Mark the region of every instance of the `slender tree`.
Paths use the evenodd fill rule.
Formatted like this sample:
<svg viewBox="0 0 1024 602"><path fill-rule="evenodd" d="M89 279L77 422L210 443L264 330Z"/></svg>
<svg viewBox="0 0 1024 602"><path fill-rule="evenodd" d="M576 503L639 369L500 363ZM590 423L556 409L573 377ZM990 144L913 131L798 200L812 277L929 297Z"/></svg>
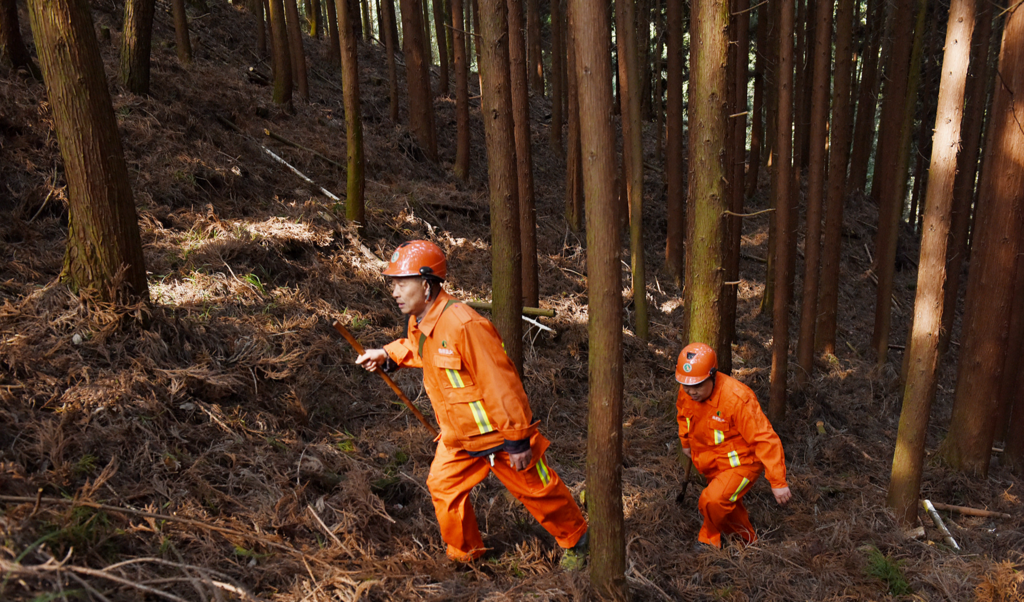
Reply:
<svg viewBox="0 0 1024 602"><path fill-rule="evenodd" d="M285 4L287 24L287 33L293 80L297 86L300 98L305 101L309 100L308 77L306 63L301 34L302 29L297 7L296 0L285 0Z"/></svg>
<svg viewBox="0 0 1024 602"><path fill-rule="evenodd" d="M940 455L955 469L984 477L988 474L991 446L994 436L1000 375L1005 359L1015 271L1021 244L1020 234L1024 209L1024 166L1019 159L1024 153L1024 106L1014 100L1024 94L1024 11L1019 3L1007 9L989 126L992 135L987 137L984 168L979 196L986 200L979 207L964 314L963 339L957 371L957 385L949 431L940 448Z"/></svg>
<svg viewBox="0 0 1024 602"><path fill-rule="evenodd" d="M333 65L340 65L340 31L339 33L336 5L332 0L325 0L325 4L327 11L327 28L329 33L330 41L328 45L328 61Z"/></svg>
<svg viewBox="0 0 1024 602"><path fill-rule="evenodd" d="M662 59L664 52L664 28L662 14L662 0L655 0L654 12L656 35L655 50L653 60L653 68L655 81L654 88L654 97L652 107L656 124L655 133L655 160L659 163L663 161L664 147L664 133L665 125L664 104L663 100L665 87L662 75L664 68Z"/></svg>
<svg viewBox="0 0 1024 602"><path fill-rule="evenodd" d="M178 59L183 64L188 65L192 63L193 58L188 29L188 20L185 7L184 0L170 0L174 22L176 38L176 47Z"/></svg>
<svg viewBox="0 0 1024 602"><path fill-rule="evenodd" d="M667 42L666 156L665 161L667 228L667 237L665 251L665 269L678 286L683 283L686 231L686 209L683 184L683 140L682 41L683 36L682 17L683 0L666 0L667 20L666 38Z"/></svg>
<svg viewBox="0 0 1024 602"><path fill-rule="evenodd" d="M948 243L954 180L957 162L967 69L969 64L971 39L975 17L975 0L954 0L951 4L944 52L928 184L913 325L910 342L908 370L887 501L905 525L916 519L918 498L922 473L928 420L937 385L938 343L943 301L943 282L945 278L946 248Z"/></svg>
<svg viewBox="0 0 1024 602"><path fill-rule="evenodd" d="M524 304L531 307L537 305L539 297L538 285L536 216L532 167L532 158L527 66L526 46L523 36L523 13L521 0L507 0L508 18L508 49L510 64L510 79L518 180L518 191L522 261L522 291Z"/></svg>
<svg viewBox="0 0 1024 602"><path fill-rule="evenodd" d="M22 68L29 72L34 78L41 81L42 77L41 71L32 59L21 34L16 0L0 0L0 63L9 61L15 69Z"/></svg>
<svg viewBox="0 0 1024 602"><path fill-rule="evenodd" d="M541 20L539 0L526 0L527 16L528 62L529 84L530 90L540 96L544 96L544 85L543 62L541 40Z"/></svg>
<svg viewBox="0 0 1024 602"><path fill-rule="evenodd" d="M307 17L310 30L310 37L318 39L321 37L322 31L322 19L321 17L322 9L320 0L309 0L309 9L307 12Z"/></svg>
<svg viewBox="0 0 1024 602"><path fill-rule="evenodd" d="M127 0L125 4L120 63L122 84L133 94L142 95L149 93L150 75L150 55L155 4L155 0Z"/></svg>
<svg viewBox="0 0 1024 602"><path fill-rule="evenodd" d="M764 55L767 42L767 26L766 19L767 7L761 7L757 12L755 61L753 103L751 109L751 120L749 166L746 176L746 196L751 197L756 193L760 169L762 143L764 136L764 119L763 115L765 80L765 60Z"/></svg>
<svg viewBox="0 0 1024 602"><path fill-rule="evenodd" d="M643 192L643 157L640 84L636 34L636 7L634 3L620 1L615 4L617 28L618 74L622 89L621 102L624 171L623 175L629 211L631 264L636 335L642 340L647 340L649 327L647 305L642 212Z"/></svg>
<svg viewBox="0 0 1024 602"><path fill-rule="evenodd" d="M579 111L581 115L581 143L588 160L583 163L586 194L588 298L589 308L589 402L587 475L591 552L590 565L591 581L599 595L619 599L627 597L628 588L625 576L625 544L621 480L622 464L622 411L623 377L621 272L619 256L620 245L617 201L618 189L615 183L616 159L613 125L611 121L613 98L611 86L610 33L607 5L599 0L569 0L569 6L576 49L575 72L579 90Z"/></svg>
<svg viewBox="0 0 1024 602"><path fill-rule="evenodd" d="M819 268L821 252L822 208L824 202L826 173L826 147L830 88L831 44L834 1L817 0L815 11L815 30L814 67L811 80L814 88L811 100L811 115L809 129L808 187L806 209L806 231L804 251L804 274L802 290L800 329L797 350L797 361L801 369L796 372L798 385L806 386L813 372L815 330L818 313L818 298Z"/></svg>
<svg viewBox="0 0 1024 602"><path fill-rule="evenodd" d="M585 214L584 207L583 170L580 130L581 126L579 108L580 108L575 63L576 50L575 31L570 15L567 28L567 64L573 67L567 71L568 114L566 183L565 187L566 201L565 218L573 232L583 232Z"/></svg>
<svg viewBox="0 0 1024 602"><path fill-rule="evenodd" d="M268 51L266 27L266 12L264 8L265 0L251 0L249 8L256 15L257 21L257 52L260 57L266 56Z"/></svg>
<svg viewBox="0 0 1024 602"><path fill-rule="evenodd" d="M773 166L777 175L775 211L776 228L775 251L775 283L787 282L788 255L791 251L790 237L795 237L795 224L791 224L790 199L792 144L793 27L794 11L793 0L781 0L779 7L779 39L778 69L776 73L778 103L775 150L773 157ZM773 331L772 362L770 376L770 395L768 416L773 422L783 419L786 408L789 336L789 291L787 286L779 286L773 293Z"/></svg>
<svg viewBox="0 0 1024 602"><path fill-rule="evenodd" d="M285 16L284 0L270 0L269 16L271 26L272 38L274 83L273 102L280 107L289 107L292 102L293 80L291 72L292 64L289 48Z"/></svg>
<svg viewBox="0 0 1024 602"><path fill-rule="evenodd" d="M392 26L396 18L393 0L383 0L382 7L384 27L383 25L388 70L389 88L389 116L393 123L399 123L399 92L396 59L395 55L398 43L397 38Z"/></svg>
<svg viewBox="0 0 1024 602"><path fill-rule="evenodd" d="M148 288L140 234L123 152L88 3L84 0L35 0L29 4L31 26L43 73L68 185L68 238L62 277L73 290L94 289L104 300L125 302L148 301Z"/></svg>
<svg viewBox="0 0 1024 602"><path fill-rule="evenodd" d="M457 177L464 181L468 179L470 162L470 135L469 112L467 55L463 21L463 9L462 0L451 0L453 27L454 66L456 87L456 107L457 141L456 158L454 166L454 172Z"/></svg>
<svg viewBox="0 0 1024 602"><path fill-rule="evenodd" d="M562 152L562 140L563 124L562 99L564 82L562 76L562 71L560 64L564 51L563 33L560 0L550 0L551 26L551 55L552 61L551 78L551 109L552 113L549 134L549 143L553 151L560 156Z"/></svg>
<svg viewBox="0 0 1024 602"><path fill-rule="evenodd" d="M419 0L422 11L422 22L424 28L422 42L424 46L424 55L428 69L428 77L429 75L429 69L433 64L433 52L431 36L430 0Z"/></svg>
<svg viewBox="0 0 1024 602"><path fill-rule="evenodd" d="M880 43L887 19L882 18L884 11L884 0L869 0L867 8L867 36L864 43L861 76L857 91L856 116L850 161L848 184L848 191L864 190L874 133L875 113L881 79L878 71Z"/></svg>
<svg viewBox="0 0 1024 602"><path fill-rule="evenodd" d="M336 0L336 8L339 20L339 29L341 41L340 51L342 67L342 78L346 124L347 182L345 205L346 217L349 222L357 223L361 229L365 227L364 191L365 187L362 120L361 115L357 42L349 22L359 15L350 13L350 8L345 0Z"/></svg>
<svg viewBox="0 0 1024 602"><path fill-rule="evenodd" d="M409 95L409 112L410 128L419 145L430 161L436 162L438 158L433 106L429 75L429 64L423 40L424 30L420 0L401 0L401 16L403 24L403 48L406 67L406 83Z"/></svg>
<svg viewBox="0 0 1024 602"><path fill-rule="evenodd" d="M504 342L505 350L522 375L521 307L522 303L520 229L518 200L516 155L510 75L508 12L504 0L479 0L483 52L481 56L483 81L482 102L487 150L491 217L493 321Z"/></svg>
<svg viewBox="0 0 1024 602"><path fill-rule="evenodd" d="M369 4L368 0L362 0L359 2L362 13L362 29L364 41L369 43L373 37L372 24L370 17Z"/></svg>
<svg viewBox="0 0 1024 602"><path fill-rule="evenodd" d="M983 2L979 5L975 33L972 39L972 55L963 128L963 149L959 156L954 191L952 226L952 239L947 251L947 274L939 348L940 354L944 354L948 351L960 287L961 274L967 250L968 231L971 223L971 205L974 200L976 179L986 105L987 87L989 76L989 53L992 30L992 11L988 2Z"/></svg>
<svg viewBox="0 0 1024 602"><path fill-rule="evenodd" d="M440 83L439 94L447 96L450 88L449 81L450 76L449 73L448 52L445 22L445 4L444 0L432 0L433 8L433 15L435 26L435 35L437 40L438 50L438 61L440 69Z"/></svg>

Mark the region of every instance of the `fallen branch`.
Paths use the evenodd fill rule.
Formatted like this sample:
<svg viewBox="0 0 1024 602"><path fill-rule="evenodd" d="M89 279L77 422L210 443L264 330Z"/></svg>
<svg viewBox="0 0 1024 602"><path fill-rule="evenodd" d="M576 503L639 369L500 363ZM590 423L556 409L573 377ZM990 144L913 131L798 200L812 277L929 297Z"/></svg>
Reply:
<svg viewBox="0 0 1024 602"><path fill-rule="evenodd" d="M727 210L723 212L723 215L745 218L743 217L753 217L775 211L775 207L751 213L737 213Z"/></svg>
<svg viewBox="0 0 1024 602"><path fill-rule="evenodd" d="M933 507L938 510L944 510L954 512L965 515L983 517L987 517L1008 519L1012 518L1010 514L968 507L932 502Z"/></svg>
<svg viewBox="0 0 1024 602"><path fill-rule="evenodd" d="M553 318L556 314L555 309L546 309L530 307L523 307L522 314L528 316L536 316ZM469 301L464 303L474 309L491 311L493 308L491 302L473 301Z"/></svg>
<svg viewBox="0 0 1024 602"><path fill-rule="evenodd" d="M265 128L263 133L267 136L282 143L295 148L309 152L328 163L337 167L340 169L345 169L345 166L310 148L301 145Z"/></svg>
<svg viewBox="0 0 1024 602"><path fill-rule="evenodd" d="M921 502L923 507L929 515L935 525L942 534L945 541L949 545L956 551L960 551L961 549L947 528L930 500L925 499Z"/></svg>

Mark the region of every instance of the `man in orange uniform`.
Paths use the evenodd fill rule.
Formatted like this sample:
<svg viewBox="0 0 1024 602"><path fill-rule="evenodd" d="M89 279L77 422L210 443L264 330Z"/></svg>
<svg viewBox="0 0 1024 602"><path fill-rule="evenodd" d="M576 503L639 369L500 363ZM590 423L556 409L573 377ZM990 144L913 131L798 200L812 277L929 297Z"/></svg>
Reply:
<svg viewBox="0 0 1024 602"><path fill-rule="evenodd" d="M677 400L677 415L683 452L690 457L694 465L708 480L708 484L700 496L698 506L704 521L699 533L699 542L721 548L721 533L734 534L747 544L753 543L757 537L742 500L763 470L778 504L786 504L793 496L786 482L785 460L781 441L761 409L756 396L750 388L731 377L717 372L717 357L715 351L703 343L691 343L682 350L677 362L676 379L681 385Z"/></svg>
<svg viewBox="0 0 1024 602"><path fill-rule="evenodd" d="M436 453L427 481L449 558L460 561L472 561L486 552L469 496L471 490L492 471L565 550L562 566L571 569L581 568L585 558L587 525L570 491L545 461L544 454L550 442L538 432L522 383L493 325L474 311L445 292L441 285L446 276L446 261L442 250L430 241L406 241L396 249L384 274L392 278L392 295L402 313L409 317L406 336L379 349L368 350L355 361L368 370L416 367L423 369L424 384L440 428Z"/></svg>

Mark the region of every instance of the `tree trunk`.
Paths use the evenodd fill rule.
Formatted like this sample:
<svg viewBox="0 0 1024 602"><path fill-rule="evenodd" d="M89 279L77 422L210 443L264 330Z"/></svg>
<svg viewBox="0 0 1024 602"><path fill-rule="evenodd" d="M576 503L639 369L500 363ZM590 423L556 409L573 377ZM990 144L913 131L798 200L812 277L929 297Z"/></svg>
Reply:
<svg viewBox="0 0 1024 602"><path fill-rule="evenodd" d="M429 71L433 64L433 50L431 38L430 15L430 0L420 0L422 11L422 20L424 28L423 32L424 34L423 40L425 61L428 68L428 84L429 82Z"/></svg>
<svg viewBox="0 0 1024 602"><path fill-rule="evenodd" d="M652 118L651 107L651 96L652 92L651 77L652 68L651 63L651 35L652 13L650 0L638 0L636 5L637 23L634 36L636 40L638 89L642 121L648 121Z"/></svg>
<svg viewBox="0 0 1024 602"><path fill-rule="evenodd" d="M518 196L520 223L523 304L532 307L537 305L539 292L538 286L536 217L532 163L531 135L526 49L523 37L523 13L521 0L507 0L508 18L508 45L512 106L518 179Z"/></svg>
<svg viewBox="0 0 1024 602"><path fill-rule="evenodd" d="M751 113L751 123L749 165L746 177L746 197L753 197L757 190L761 158L762 142L764 135L764 120L763 113L765 81L764 82L765 60L764 54L767 41L767 29L766 16L768 8L758 8L758 19L756 37L754 85L753 103Z"/></svg>
<svg viewBox="0 0 1024 602"><path fill-rule="evenodd" d="M633 299L636 337L647 341L649 327L647 306L642 213L643 191L643 157L640 86L636 38L637 23L636 6L630 2L620 1L615 4L616 15L617 47L619 57L618 74L622 89L621 104L624 172L623 176L628 201Z"/></svg>
<svg viewBox="0 0 1024 602"><path fill-rule="evenodd" d="M321 17L322 9L320 0L310 0L310 11L308 15L310 30L310 36L316 39L320 39L322 32L322 21Z"/></svg>
<svg viewBox="0 0 1024 602"><path fill-rule="evenodd" d="M583 232L585 215L584 206L582 151L581 147L579 101L575 62L576 44L574 27L570 17L566 29L567 63L571 68L567 70L568 120L567 158L565 191L566 197L566 219L571 229L576 233Z"/></svg>
<svg viewBox="0 0 1024 602"><path fill-rule="evenodd" d="M653 69L655 78L653 107L654 117L656 125L655 132L655 163L662 163L664 156L664 105L663 101L664 91L664 83L662 75L663 69L662 57L664 53L664 30L662 14L662 0L656 0L654 9L656 37L655 52L653 60Z"/></svg>
<svg viewBox="0 0 1024 602"><path fill-rule="evenodd" d="M470 135L469 112L468 83L468 71L466 59L466 44L463 21L463 9L462 0L451 0L451 7L453 19L453 39L456 98L457 145L456 158L453 170L456 176L465 182L468 178L470 163Z"/></svg>
<svg viewBox="0 0 1024 602"><path fill-rule="evenodd" d="M956 170L967 68L969 63L971 38L974 25L975 0L953 0L950 8L935 125L935 136L931 158L915 305L910 345L907 377L887 499L887 503L903 523L908 525L916 521L928 421L937 386L938 342L942 311L946 250L948 242L954 179Z"/></svg>
<svg viewBox="0 0 1024 602"><path fill-rule="evenodd" d="M551 108L552 112L549 135L549 144L558 157L562 155L562 125L563 119L562 104L563 86L562 71L560 67L560 57L564 54L563 41L562 20L560 6L560 0L550 0L552 48L551 53L552 63L551 76L552 92L551 97L552 101Z"/></svg>
<svg viewBox="0 0 1024 602"><path fill-rule="evenodd" d="M691 6L691 47L689 105L690 112L689 189L687 194L692 210L692 219L687 230L686 261L686 278L688 330L687 341L702 342L720 351L722 342L721 321L724 241L725 181L728 177L724 163L726 152L726 103L728 38L727 33L729 11L723 0L694 0Z"/></svg>
<svg viewBox="0 0 1024 602"><path fill-rule="evenodd" d="M429 160L436 163L438 158L433 106L429 75L429 65L423 40L424 28L420 0L401 0L401 14L403 25L403 48L406 67L406 81L409 97L409 126L419 145Z"/></svg>
<svg viewBox="0 0 1024 602"><path fill-rule="evenodd" d="M1020 247L1023 206L1024 168L1019 159L1024 153L1024 132L1020 128L1024 115L1024 108L1013 99L1024 93L1024 11L1019 4L1008 10L998 65L999 78L994 92L986 150L986 164L981 183L979 197L986 199L978 208L978 218L964 314L963 339L957 371L957 384L949 431L940 449L941 456L955 469L987 478L994 432L1000 376L1005 359L1015 271Z"/></svg>
<svg viewBox="0 0 1024 602"><path fill-rule="evenodd" d="M994 435L994 441L1005 441L1008 433L1007 428L1011 414L1014 400L1019 394L1017 387L1022 364L1022 351L1024 351L1024 261L1018 260L1013 287L1012 313L1009 325L1009 336L1003 369L1000 378L1000 384Z"/></svg>
<svg viewBox="0 0 1024 602"><path fill-rule="evenodd" d="M273 102L280 107L290 107L292 100L293 81L291 72L292 66L290 55L283 0L270 0L270 9L269 13L273 38L273 57L274 81Z"/></svg>
<svg viewBox="0 0 1024 602"><path fill-rule="evenodd" d="M287 33L289 48L289 53L294 81L298 88L300 99L309 102L309 94L307 70L301 34L302 29L297 8L296 0L285 0L285 5L287 21Z"/></svg>
<svg viewBox="0 0 1024 602"><path fill-rule="evenodd" d="M543 64L541 41L541 29L539 0L526 0L527 8L527 16L528 60L529 86L531 91L542 97L545 95L544 85Z"/></svg>
<svg viewBox="0 0 1024 602"><path fill-rule="evenodd" d="M683 131L682 50L683 40L682 13L683 0L666 0L667 20L667 30L666 34L668 54L667 60L666 143L665 174L667 191L666 207L667 215L667 238L665 250L665 269L678 287L683 283L686 230L686 207L684 194Z"/></svg>
<svg viewBox="0 0 1024 602"><path fill-rule="evenodd" d="M587 156L583 175L586 191L588 299L589 311L589 408L586 482L588 490L587 501L590 523L590 577L598 595L618 599L629 596L625 574L625 542L621 479L622 465L622 408L623 386L622 311L619 225L617 202L615 137L611 118L613 101L609 50L610 38L607 4L597 0L569 0L569 9L576 49L574 70L578 85L582 148Z"/></svg>
<svg viewBox="0 0 1024 602"><path fill-rule="evenodd" d="M992 29L992 13L988 2L982 2L978 7L978 16L975 35L972 40L973 45L963 129L963 146L959 158L954 190L952 222L952 239L947 252L947 274L939 348L940 355L944 355L949 348L960 287L961 274L967 249L968 230L970 225L971 205L975 197L975 186L986 107L987 87L989 76L989 52Z"/></svg>
<svg viewBox="0 0 1024 602"><path fill-rule="evenodd" d="M846 194L846 180L853 112L851 91L853 64L852 56L853 0L839 0L836 16L836 30L834 88L832 120L830 128L829 161L823 247L816 333L816 349L828 355L836 355L836 330L838 303L838 287L840 271L843 211Z"/></svg>
<svg viewBox="0 0 1024 602"><path fill-rule="evenodd" d="M358 62L357 41L352 31L350 22L359 15L350 13L346 0L336 0L336 8L339 20L339 29L341 40L340 50L342 67L342 77L346 125L347 179L345 206L346 218L349 222L358 224L360 230L365 229L364 191L365 187L364 164L363 133L360 103L359 70Z"/></svg>
<svg viewBox="0 0 1024 602"><path fill-rule="evenodd" d="M260 57L266 56L268 52L266 25L267 15L264 9L264 0L254 0L250 6L250 10L256 15L257 21L257 52Z"/></svg>
<svg viewBox="0 0 1024 602"><path fill-rule="evenodd" d="M43 73L68 185L68 238L62 277L73 291L92 289L105 301L129 303L148 300L148 288L140 232L120 139L88 3L83 0L35 0L29 4L31 26Z"/></svg>
<svg viewBox="0 0 1024 602"><path fill-rule="evenodd" d="M814 67L811 79L814 88L811 100L811 114L809 127L808 188L806 206L806 231L804 251L804 274L802 288L801 317L797 353L798 364L801 369L795 373L798 386L806 386L814 370L815 330L818 313L819 266L821 253L822 208L825 191L826 165L826 151L830 86L830 74L832 28L834 0L818 0L815 4L815 42L813 63Z"/></svg>
<svg viewBox="0 0 1024 602"><path fill-rule="evenodd" d="M394 124L399 123L399 92L396 59L395 55L398 43L393 26L396 18L393 0L383 0L382 8L384 25L384 34L388 69L389 89L389 117Z"/></svg>
<svg viewBox="0 0 1024 602"><path fill-rule="evenodd" d="M875 350L877 365L882 366L887 362L888 342L891 320L891 301L894 271L897 229L902 206L903 193L896 181L903 181L899 168L906 109L912 46L915 37L912 33L915 0L897 0L894 18L894 31L903 32L894 39L889 59L880 126L880 131L892 134L879 137L875 166L876 179L879 183L879 216L875 247L875 271L877 276L875 316L872 343Z"/></svg>
<svg viewBox="0 0 1024 602"><path fill-rule="evenodd" d="M1013 404L1007 425L1007 437L1003 455L1000 462L1017 475L1024 474L1024 395L1019 394L1014 396ZM1018 382L1017 391L1024 383L1024 372L1018 372Z"/></svg>
<svg viewBox="0 0 1024 602"><path fill-rule="evenodd" d="M42 75L39 68L32 59L21 34L16 0L0 0L0 64L8 60L14 69L24 68L37 80L42 81ZM146 66L148 78L148 53Z"/></svg>
<svg viewBox="0 0 1024 602"><path fill-rule="evenodd" d="M799 200L799 195L802 171L805 166L806 157L802 154L805 148L803 141L806 133L807 115L809 111L809 101L804 94L805 90L810 88L806 81L809 73L806 67L811 55L807 47L809 24L807 5L808 0L796 0L796 15L794 24L795 38L794 62L795 76L793 91L794 97L793 130L794 129L793 153L794 189ZM791 206L791 211L798 206L798 201ZM794 219L792 223L798 226L798 220ZM795 262L795 252L793 258Z"/></svg>
<svg viewBox="0 0 1024 602"><path fill-rule="evenodd" d="M340 65L340 34L338 26L338 20L335 2L331 0L325 0L328 16L328 27L330 39L328 46L328 61L333 65Z"/></svg>
<svg viewBox="0 0 1024 602"><path fill-rule="evenodd" d="M522 375L521 309L522 305L520 224L518 201L516 156L510 76L508 13L504 0L480 0L480 17L483 53L481 57L484 86L482 90L482 113L488 117L484 121L487 150L491 216L493 321L503 340L506 353Z"/></svg>
<svg viewBox="0 0 1024 602"><path fill-rule="evenodd" d="M768 216L768 234L765 265L764 290L759 306L759 314L768 315L774 310L774 290L776 258L775 253L777 244L778 184L779 170L775 168L777 154L779 93L778 77L780 46L778 27L780 20L781 3L770 4L766 8L765 15L768 26L767 43L765 50L765 77L764 88L766 92L767 105L765 111L766 136L762 154L766 167L771 167L769 179L769 203L771 211Z"/></svg>
<svg viewBox="0 0 1024 602"><path fill-rule="evenodd" d="M193 59L188 29L188 21L185 7L184 0L171 0L171 5L174 22L176 38L176 49L178 58L181 63L187 65L191 64Z"/></svg>
<svg viewBox="0 0 1024 602"><path fill-rule="evenodd" d="M778 102L775 151L773 158L774 167L777 173L775 259L775 283L785 283L788 279L789 254L792 248L791 242L795 235L795 224L791 224L790 198L790 187L792 183L792 133L793 33L794 6L792 0L781 0L779 15L779 41L778 68L776 73ZM779 286L774 292L773 305L773 329L772 362L770 376L770 395L768 416L773 423L784 418L786 407L789 335L789 291L787 286Z"/></svg>
<svg viewBox="0 0 1024 602"><path fill-rule="evenodd" d="M127 0L125 4L124 25L122 33L122 41L120 62L122 82L129 91L137 95L145 95L149 93L150 77L150 62L153 24L155 9L155 0Z"/></svg>
<svg viewBox="0 0 1024 602"><path fill-rule="evenodd" d="M866 179L874 134L875 113L881 80L878 69L880 44L882 33L886 29L884 15L884 3L880 0L870 0L867 9L868 38L865 42L862 63L862 73L857 92L856 117L854 129L847 191L865 190Z"/></svg>
<svg viewBox="0 0 1024 602"><path fill-rule="evenodd" d="M477 63L478 81L481 91L483 86L481 58L482 54L480 31L480 24L478 0L471 0L471 11L473 15L473 30L476 35L472 36L477 57Z"/></svg>
<svg viewBox="0 0 1024 602"><path fill-rule="evenodd" d="M438 60L440 68L440 84L439 95L448 96L450 88L449 81L449 70L447 41L445 29L445 17L444 0L432 0L435 26L435 34L438 46Z"/></svg>
<svg viewBox="0 0 1024 602"><path fill-rule="evenodd" d="M360 6L362 13L362 30L364 41L368 43L372 40L373 35L372 26L372 22L370 18L369 4L368 0L360 0Z"/></svg>

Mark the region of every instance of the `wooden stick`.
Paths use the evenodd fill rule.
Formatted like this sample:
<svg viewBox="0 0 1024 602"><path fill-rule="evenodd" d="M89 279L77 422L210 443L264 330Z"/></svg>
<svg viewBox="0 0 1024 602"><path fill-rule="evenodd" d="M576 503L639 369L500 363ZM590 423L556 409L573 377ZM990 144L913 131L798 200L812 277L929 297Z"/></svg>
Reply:
<svg viewBox="0 0 1024 602"><path fill-rule="evenodd" d="M439 435L437 430L432 427L422 413L416 408L393 380L388 375L378 368L374 372L379 374L405 405L424 426L436 437ZM363 347L340 322L334 320L333 325L334 329L348 342L359 355L366 353Z"/></svg>
<svg viewBox="0 0 1024 602"><path fill-rule="evenodd" d="M307 176L265 146L260 145L263 151L276 161L282 164L310 185L335 202L342 202L342 199L320 186Z"/></svg>
<svg viewBox="0 0 1024 602"><path fill-rule="evenodd" d="M1011 519L1011 515L1009 514L974 508L934 502L932 504L935 509L956 512L960 514L972 516Z"/></svg>
<svg viewBox="0 0 1024 602"><path fill-rule="evenodd" d="M556 314L555 309L546 309L530 307L523 307L522 314L528 316L536 316L553 318ZM492 310L492 303L480 301L469 301L464 303L473 309L482 310Z"/></svg>
<svg viewBox="0 0 1024 602"><path fill-rule="evenodd" d="M923 507L929 515L935 525L942 534L945 541L949 545L956 551L960 551L961 549L947 528L930 500L925 499L921 502Z"/></svg>
<svg viewBox="0 0 1024 602"><path fill-rule="evenodd" d="M345 169L345 166L310 148L301 145L265 128L263 131L266 136L292 147L309 152L328 163L341 169Z"/></svg>

